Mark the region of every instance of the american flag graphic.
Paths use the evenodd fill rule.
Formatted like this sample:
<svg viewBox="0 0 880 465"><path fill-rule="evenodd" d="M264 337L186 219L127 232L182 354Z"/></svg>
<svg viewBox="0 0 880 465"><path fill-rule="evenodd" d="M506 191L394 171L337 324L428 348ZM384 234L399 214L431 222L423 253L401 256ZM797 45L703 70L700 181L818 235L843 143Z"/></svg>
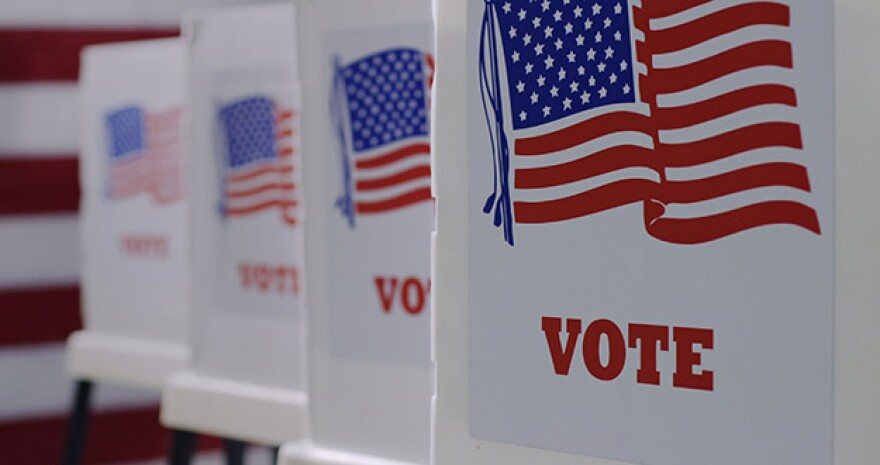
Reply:
<svg viewBox="0 0 880 465"><path fill-rule="evenodd" d="M429 54L410 48L394 48L370 55L342 67L337 63L331 99L331 112L334 118L341 150L344 176L344 193L336 202L351 227L355 227L355 216L363 214L380 214L430 200L430 154L428 108L428 90L433 62Z"/></svg>
<svg viewBox="0 0 880 465"><path fill-rule="evenodd" d="M108 139L110 164L107 193L110 199L123 199L142 193L150 193L155 202L161 204L170 203L180 200L183 194L182 163L180 148L180 124L181 108L177 107L154 113L148 113L140 106L132 106L116 109L105 116Z"/></svg>
<svg viewBox="0 0 880 465"><path fill-rule="evenodd" d="M298 203L295 192L293 155L295 151L292 143L295 115L292 109L280 105L267 96L255 96L238 100L220 108L219 119L226 150L224 163L222 212L229 216L243 216L269 209L278 209L284 222L293 226L297 223L296 210Z"/></svg>
<svg viewBox="0 0 880 465"><path fill-rule="evenodd" d="M793 83L792 44L786 39L790 24L790 8L781 2L687 0L506 0L486 2L480 41L480 82L493 149L494 189L483 208L503 230L506 242L514 245L514 224L536 224L572 220L636 202L643 203L646 230L651 236L670 243L693 244L713 241L748 229L771 224L790 224L821 234L816 212L809 204L810 183L803 158L801 130L796 118L797 99Z"/></svg>

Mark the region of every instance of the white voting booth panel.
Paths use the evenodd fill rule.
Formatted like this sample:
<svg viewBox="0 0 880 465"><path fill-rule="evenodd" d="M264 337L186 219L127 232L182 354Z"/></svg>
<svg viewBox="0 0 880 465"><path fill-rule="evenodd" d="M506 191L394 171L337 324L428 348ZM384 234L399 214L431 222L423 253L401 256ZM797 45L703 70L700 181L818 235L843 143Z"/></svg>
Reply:
<svg viewBox="0 0 880 465"><path fill-rule="evenodd" d="M880 21L880 6L867 0L808 1L436 0L438 74L435 85L433 148L438 216L434 247L435 358L437 368L433 456L434 465L589 464L695 465L699 464L850 465L873 463L880 452L880 368L876 366L880 262L880 217L875 214L880 188L870 173L876 173L880 66L861 55Z"/></svg>
<svg viewBox="0 0 880 465"><path fill-rule="evenodd" d="M299 123L300 103L292 7L280 4L207 10L194 15L184 26L184 35L191 45L192 164L192 199L194 282L193 305L193 369L172 377L163 390L162 421L171 427L271 445L303 437L307 428L305 381L305 318L303 300L302 224L304 216L300 183Z"/></svg>
<svg viewBox="0 0 880 465"><path fill-rule="evenodd" d="M433 30L430 1L400 1L319 0L298 2L298 33L304 92L303 141L307 196L309 202L307 244L309 323L309 390L312 442L284 446L279 460L286 465L331 465L428 463L430 447L430 401L432 390L432 366L430 360L430 238L434 210L430 192L429 89L433 74Z"/></svg>
<svg viewBox="0 0 880 465"><path fill-rule="evenodd" d="M189 249L185 146L186 84L186 46L178 38L88 47L83 53L81 77L81 170L82 200L81 217L83 264L84 329L73 334L68 341L67 370L76 378L122 383L159 390L168 374L189 364L188 326L189 314Z"/></svg>

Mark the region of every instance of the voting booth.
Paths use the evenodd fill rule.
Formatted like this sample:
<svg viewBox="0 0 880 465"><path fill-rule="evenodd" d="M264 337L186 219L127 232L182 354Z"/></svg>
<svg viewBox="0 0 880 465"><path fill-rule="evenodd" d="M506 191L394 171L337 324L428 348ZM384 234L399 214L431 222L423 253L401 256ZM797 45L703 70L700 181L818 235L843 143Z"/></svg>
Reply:
<svg viewBox="0 0 880 465"><path fill-rule="evenodd" d="M434 248L434 288L437 383L433 464L630 464L654 465L743 464L855 465L875 462L878 452L880 370L876 365L880 262L876 174L880 67L857 52L872 40L880 14L876 2L852 0L825 1L503 0L436 1L438 70L435 86L433 143L438 214Z"/></svg>
<svg viewBox="0 0 880 465"><path fill-rule="evenodd" d="M432 16L429 1L386 1L319 0L298 2L297 27L304 92L303 143L305 182L308 201L307 245L309 328L309 395L312 441L284 446L278 461L286 465L429 464L432 367L430 360L430 240L434 210L431 192L429 123L430 87L434 73Z"/></svg>
<svg viewBox="0 0 880 465"><path fill-rule="evenodd" d="M82 55L81 84L81 136L80 140L82 283L84 329L73 333L68 340L66 369L79 383L67 453L76 456L87 415L92 382L111 383L158 391L169 374L188 365L190 358L188 330L190 279L186 143L186 47L178 38L86 47Z"/></svg>
<svg viewBox="0 0 880 465"><path fill-rule="evenodd" d="M185 143L186 77L185 46L178 38L88 47L83 53L81 80L82 95L81 182L82 199L81 218L83 265L82 279L85 329L72 335L68 347L68 371L76 378L93 378L159 389L168 373L185 366L189 360L188 337L189 249Z"/></svg>
<svg viewBox="0 0 880 465"><path fill-rule="evenodd" d="M305 381L305 328L302 235L304 209L300 178L300 100L292 8L280 4L210 10L194 14L184 25L184 35L191 47L192 168L193 274L193 369L171 377L163 392L161 417L164 424L177 430L212 434L230 439L275 446L305 436L307 428Z"/></svg>

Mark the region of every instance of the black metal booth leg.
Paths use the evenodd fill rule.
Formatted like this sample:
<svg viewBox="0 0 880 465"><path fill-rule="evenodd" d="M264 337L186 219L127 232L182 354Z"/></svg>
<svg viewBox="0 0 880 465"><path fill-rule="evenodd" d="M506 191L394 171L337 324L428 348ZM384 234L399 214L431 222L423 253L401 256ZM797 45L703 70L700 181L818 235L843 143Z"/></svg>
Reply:
<svg viewBox="0 0 880 465"><path fill-rule="evenodd" d="M193 432L181 430L172 430L172 443L169 460L170 465L189 465L192 461L193 456L197 439L197 435Z"/></svg>
<svg viewBox="0 0 880 465"><path fill-rule="evenodd" d="M74 399L70 414L68 421L68 427L63 452L62 461L62 465L81 465L86 442L93 383L87 380L77 380L75 384Z"/></svg>
<svg viewBox="0 0 880 465"><path fill-rule="evenodd" d="M246 447L246 443L238 440L230 439L226 439L224 442L224 446L226 457L226 465L244 465L244 458Z"/></svg>

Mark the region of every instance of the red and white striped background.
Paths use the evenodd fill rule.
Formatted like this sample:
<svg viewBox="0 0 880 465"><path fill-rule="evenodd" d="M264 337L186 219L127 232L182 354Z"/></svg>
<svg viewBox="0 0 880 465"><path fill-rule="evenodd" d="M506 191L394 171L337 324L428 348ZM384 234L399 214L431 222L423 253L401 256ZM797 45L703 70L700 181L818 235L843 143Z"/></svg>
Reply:
<svg viewBox="0 0 880 465"><path fill-rule="evenodd" d="M41 465L59 462L67 411L72 395L72 384L63 371L64 342L69 333L81 326L78 277L80 264L77 214L79 199L77 149L78 111L77 82L80 49L87 44L178 35L178 19L186 2L179 0L4 0L0 5L0 464ZM158 425L158 394L98 385L86 453L86 463L101 464L155 460L165 456L170 434ZM201 441L216 448L215 441Z"/></svg>

